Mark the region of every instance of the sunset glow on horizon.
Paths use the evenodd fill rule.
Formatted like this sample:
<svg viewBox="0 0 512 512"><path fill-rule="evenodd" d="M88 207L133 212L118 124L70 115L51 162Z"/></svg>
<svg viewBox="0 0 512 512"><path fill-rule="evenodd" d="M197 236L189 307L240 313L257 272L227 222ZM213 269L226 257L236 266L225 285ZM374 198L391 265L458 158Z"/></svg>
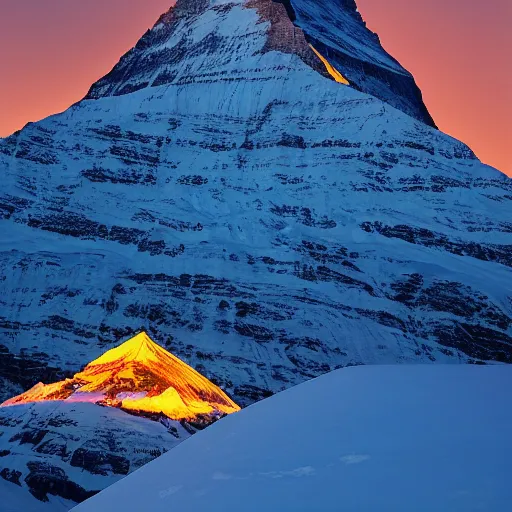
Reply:
<svg viewBox="0 0 512 512"><path fill-rule="evenodd" d="M512 46L512 6L508 0L388 0L355 0L369 27L378 33L384 48L413 74L423 94L426 105L441 130L468 144L481 160L512 176L512 101L511 97L512 69L509 63L509 50ZM64 110L85 96L91 84L110 70L120 58L173 2L169 0L120 0L77 2L62 0L2 0L0 21L0 67L2 74L0 85L0 136L7 136L27 123Z"/></svg>

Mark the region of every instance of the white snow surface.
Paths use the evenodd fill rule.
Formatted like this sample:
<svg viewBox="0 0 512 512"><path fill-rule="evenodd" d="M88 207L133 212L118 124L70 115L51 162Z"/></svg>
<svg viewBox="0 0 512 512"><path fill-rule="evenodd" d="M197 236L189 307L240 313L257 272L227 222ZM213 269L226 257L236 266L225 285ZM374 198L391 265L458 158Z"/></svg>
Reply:
<svg viewBox="0 0 512 512"><path fill-rule="evenodd" d="M508 511L512 500L512 444L510 436L512 429L512 368L505 366L418 366L356 367L342 369L303 384L258 403L217 423L189 439L168 453L75 508L74 512L106 512L111 510L165 512L172 510L221 512L309 512L350 511L437 512Z"/></svg>

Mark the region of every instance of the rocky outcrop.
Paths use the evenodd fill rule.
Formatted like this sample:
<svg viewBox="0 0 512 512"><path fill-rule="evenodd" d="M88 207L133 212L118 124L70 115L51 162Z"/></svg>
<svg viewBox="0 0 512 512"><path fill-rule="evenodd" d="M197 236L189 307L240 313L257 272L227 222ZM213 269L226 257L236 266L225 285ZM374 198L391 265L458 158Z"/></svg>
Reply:
<svg viewBox="0 0 512 512"><path fill-rule="evenodd" d="M79 485L69 480L63 469L41 462L28 462L29 475L24 479L32 495L39 500L43 502L49 501L48 494L60 497L73 502L78 503L84 501L98 492L87 492Z"/></svg>
<svg viewBox="0 0 512 512"><path fill-rule="evenodd" d="M70 462L71 466L85 469L91 473L106 476L109 472L120 475L128 475L130 468L130 461L124 457L95 450L88 450L84 448L78 448L73 454ZM83 500L74 500L78 502Z"/></svg>
<svg viewBox="0 0 512 512"><path fill-rule="evenodd" d="M20 478L23 474L19 471L14 470L10 470L7 468L5 468L0 471L0 477L1 477L8 482L12 483L21 487Z"/></svg>
<svg viewBox="0 0 512 512"><path fill-rule="evenodd" d="M260 18L259 23L270 23L266 42L261 52L277 51L297 55L309 66L328 78L329 74L309 45L302 29L294 25L289 9L283 3L266 0L249 0L246 4L247 7L256 9Z"/></svg>

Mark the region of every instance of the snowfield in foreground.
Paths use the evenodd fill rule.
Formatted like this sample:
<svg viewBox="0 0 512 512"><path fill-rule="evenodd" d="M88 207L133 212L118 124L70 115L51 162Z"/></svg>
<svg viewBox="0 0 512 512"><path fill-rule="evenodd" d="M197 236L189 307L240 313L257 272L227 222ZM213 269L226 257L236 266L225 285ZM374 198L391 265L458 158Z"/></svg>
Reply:
<svg viewBox="0 0 512 512"><path fill-rule="evenodd" d="M512 464L512 368L504 366L370 366L343 369L290 389L222 420L74 509L78 512L135 511L259 511L429 511L510 511Z"/></svg>

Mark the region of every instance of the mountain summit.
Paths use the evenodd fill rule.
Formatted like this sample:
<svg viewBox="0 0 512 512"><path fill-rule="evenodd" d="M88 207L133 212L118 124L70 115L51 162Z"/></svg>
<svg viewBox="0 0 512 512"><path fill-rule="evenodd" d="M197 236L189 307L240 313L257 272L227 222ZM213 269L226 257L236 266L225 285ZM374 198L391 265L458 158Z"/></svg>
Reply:
<svg viewBox="0 0 512 512"><path fill-rule="evenodd" d="M88 364L82 372L76 374L73 379L47 385L40 383L21 395L6 401L0 406L9 406L42 401L65 400L72 402L95 402L136 412L162 414L173 420L196 420L200 417L215 414L230 414L240 409L223 391L193 369L152 341L146 333L140 333L118 347L108 351L96 360Z"/></svg>
<svg viewBox="0 0 512 512"><path fill-rule="evenodd" d="M241 48L223 44L230 36L241 37L244 24L243 17L235 14L240 8L255 9L258 17L245 33L248 38L256 34L257 25L262 25L267 37L265 45L256 52L262 54L271 51L278 51L299 56L304 63L319 72L374 96L434 127L434 122L422 100L422 95L411 74L383 49L377 35L369 30L358 11L354 0L234 0L179 0L168 12L160 17L153 29L148 31L131 51L125 54L111 72L92 86L85 99L124 95L149 87L186 84L199 79L204 83L215 81L218 76L219 62L223 63L223 79L240 80L240 67L230 65L252 55L236 56ZM194 18L204 15L207 11L214 12L219 19L230 19L235 33L231 34L220 27L199 40L187 29L192 27ZM200 69L187 63L193 55L201 64ZM206 27L211 27L211 23L206 21ZM327 66L327 73L322 64Z"/></svg>

